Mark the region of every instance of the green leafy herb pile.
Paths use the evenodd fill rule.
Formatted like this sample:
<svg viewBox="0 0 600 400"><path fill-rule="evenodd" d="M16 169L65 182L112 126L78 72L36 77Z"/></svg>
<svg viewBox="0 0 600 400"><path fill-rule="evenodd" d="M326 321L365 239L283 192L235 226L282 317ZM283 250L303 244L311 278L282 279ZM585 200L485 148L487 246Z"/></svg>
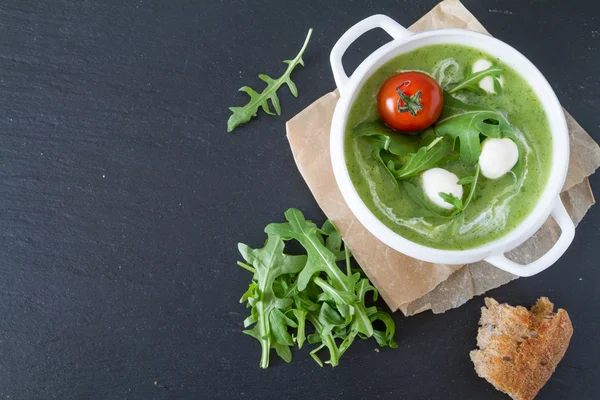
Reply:
<svg viewBox="0 0 600 400"><path fill-rule="evenodd" d="M305 342L317 346L309 353L319 365L324 366L319 353L328 352L329 359L324 362L335 367L356 338L374 338L381 347L398 347L394 341L395 323L389 314L374 306L367 306L367 293L371 291L373 300L377 300L378 292L360 272L351 268L350 261L351 255L333 224L329 220L320 228L311 221L305 219L301 211L291 208L285 214L287 222L270 224L265 228L268 238L263 248L253 249L244 244L239 244L239 250L245 261L237 263L253 274L252 281L240 301L251 308L250 316L244 320L245 333L257 339L262 347L260 367L268 368L271 348L287 363L292 359L291 347L302 348ZM284 253L285 241L294 240L301 244L307 254L289 255ZM381 321L384 330L375 329L372 322ZM338 262L343 263L345 270L339 267Z"/></svg>
<svg viewBox="0 0 600 400"><path fill-rule="evenodd" d="M274 115L269 106L270 101L277 115L281 115L281 107L277 92L282 85L286 84L294 97L298 97L298 91L296 86L291 79L291 74L297 65L305 65L302 56L310 39L312 32L312 28L310 28L304 43L301 49L293 60L283 60L288 66L283 75L276 79L274 79L265 74L260 74L259 78L267 83L267 87L260 93L247 86L243 86L238 90L247 93L250 97L249 101L244 107L230 107L232 114L227 122L227 128L228 132L232 131L238 126L251 120L251 118L256 116L260 107L264 112L270 115Z"/></svg>

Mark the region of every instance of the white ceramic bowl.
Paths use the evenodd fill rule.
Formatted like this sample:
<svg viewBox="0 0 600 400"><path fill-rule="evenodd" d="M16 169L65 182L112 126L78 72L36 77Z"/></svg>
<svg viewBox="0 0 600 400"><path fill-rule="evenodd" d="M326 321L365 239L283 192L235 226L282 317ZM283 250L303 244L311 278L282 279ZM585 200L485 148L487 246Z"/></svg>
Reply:
<svg viewBox="0 0 600 400"><path fill-rule="evenodd" d="M510 46L490 36L460 29L445 29L414 33L407 30L385 15L374 15L354 25L342 36L332 49L330 60L336 84L341 95L333 116L330 141L330 150L334 173L344 199L356 217L373 235L392 248L414 258L434 263L449 264L464 264L484 260L497 267L520 276L531 276L549 267L566 251L574 236L574 226L561 201L559 195L567 174L569 159L569 135L563 111L555 94L542 74L527 58ZM385 63L399 55L430 44L458 44L480 49L500 59L515 70L528 81L540 100L549 120L553 142L552 163L548 182L534 209L517 228L500 238L477 248L460 251L440 250L415 243L395 233L374 216L360 198L351 181L346 164L344 150L345 128L350 108L364 82ZM561 228L561 236L551 249L539 259L527 265L518 264L506 258L504 254L520 245L534 234L546 220L551 214ZM381 28L394 39L368 56L350 77L346 75L342 63L342 57L348 46L364 33L375 28Z"/></svg>

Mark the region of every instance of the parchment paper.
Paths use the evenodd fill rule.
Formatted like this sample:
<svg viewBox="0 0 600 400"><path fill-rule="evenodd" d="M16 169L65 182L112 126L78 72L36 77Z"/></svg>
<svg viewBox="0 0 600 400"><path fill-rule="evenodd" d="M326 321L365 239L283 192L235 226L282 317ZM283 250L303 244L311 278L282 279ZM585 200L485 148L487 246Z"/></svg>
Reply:
<svg viewBox="0 0 600 400"><path fill-rule="evenodd" d="M482 262L464 266L433 264L413 259L390 248L371 235L355 218L346 204L337 186L330 161L329 144L329 134L332 115L339 96L336 90L323 96L286 123L287 136L298 168L323 211L338 227L355 258L392 310L400 310L406 315L412 315L430 309L435 313L440 313L463 304L472 297L504 284L517 277ZM600 166L600 147L565 110L571 138L571 156L568 176L561 196L573 220L578 224L594 201L587 177ZM489 33L458 0L444 0L408 29L415 31L440 28L462 28L485 33ZM532 238L509 254L510 259L523 263L531 262L546 252L558 238L560 230L551 217Z"/></svg>

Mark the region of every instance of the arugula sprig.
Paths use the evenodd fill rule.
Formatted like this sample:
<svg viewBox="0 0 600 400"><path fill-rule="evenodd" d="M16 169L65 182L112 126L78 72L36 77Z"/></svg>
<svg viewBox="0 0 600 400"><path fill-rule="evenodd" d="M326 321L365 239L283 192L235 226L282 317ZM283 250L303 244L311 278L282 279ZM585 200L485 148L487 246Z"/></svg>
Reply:
<svg viewBox="0 0 600 400"><path fill-rule="evenodd" d="M469 193L464 201L449 193L440 192L439 195L444 201L454 206L453 211L449 214L443 214L429 202L425 198L423 191L409 181L403 182L403 186L410 198L421 207L421 211L415 212L415 216L420 217L436 217L446 219L452 219L464 212L464 211L473 200L474 198L480 174L480 168L477 164L474 175L462 178L457 183L464 186L470 185Z"/></svg>
<svg viewBox="0 0 600 400"><path fill-rule="evenodd" d="M492 78L494 85L494 90L496 94L501 93L502 87L499 78L504 71L502 68L495 65L492 65L484 70L474 73L471 67L467 69L465 76L462 82L461 82L451 89L449 91L451 94L464 89L480 95L487 94L478 84L482 79L488 76Z"/></svg>
<svg viewBox="0 0 600 400"><path fill-rule="evenodd" d="M249 121L251 118L256 116L259 108L262 108L264 112L270 115L274 115L269 106L270 101L277 115L281 115L281 107L277 92L282 85L286 84L294 97L298 97L298 91L296 85L291 79L291 73L297 65L305 65L302 57L312 34L312 27L308 32L307 36L301 49L293 60L283 60L288 66L283 75L276 79L274 79L265 74L260 74L259 78L268 84L267 86L260 94L248 86L243 86L238 90L248 94L250 97L248 104L242 107L229 107L233 114L228 118L227 127L228 132L232 131L238 126Z"/></svg>
<svg viewBox="0 0 600 400"><path fill-rule="evenodd" d="M464 205L462 199L455 196L451 193L449 193L439 192L439 196L447 203L453 206L456 213L457 212L462 212L464 209Z"/></svg>
<svg viewBox="0 0 600 400"><path fill-rule="evenodd" d="M287 334L287 326L294 326L293 322L283 314L282 310L287 310L293 302L289 296L281 298L276 295L273 288L276 279L285 274L297 273L303 268L306 262L306 255L294 256L283 254L284 244L283 240L275 235L269 235L264 247L260 249L253 249L244 244L239 244L238 249L246 262L251 265L254 271L253 281L249 289L242 297L241 301L247 301L252 308L251 315L244 322L245 327L255 324L253 328L243 332L255 338L261 343L262 350L260 366L265 368L269 365L269 350L273 347L284 360L291 361L291 353L288 346L292 344L291 339Z"/></svg>
<svg viewBox="0 0 600 400"><path fill-rule="evenodd" d="M300 349L305 342L320 345L311 351L311 355L319 365L324 366L318 354L325 348L329 353L329 360L325 362L333 366L338 365L340 358L357 337L362 338L374 337L380 346L398 347L394 341L395 325L390 315L374 306L367 306L366 293L373 292L373 300L377 299L378 294L367 278L352 269L350 265L351 253L344 244L334 225L328 220L320 229L311 221L306 220L300 211L293 208L284 213L288 222L268 225L265 230L269 238L262 249L252 249L242 243L238 246L245 261L238 264L254 274L247 292L241 298L240 302L246 302L252 313L244 322L245 327L255 325L244 332L254 337L260 342L262 350L260 366L264 368L268 367L270 350L275 349L278 355L287 362L291 361L291 348L296 344ZM307 255L292 256L283 253L285 240L297 240L306 249ZM373 328L373 322L380 320L386 328L382 331ZM307 334L307 322L314 327L314 333ZM344 261L345 272L337 265L336 261Z"/></svg>
<svg viewBox="0 0 600 400"><path fill-rule="evenodd" d="M456 139L459 139L460 153L461 160L468 164L474 165L478 160L481 153L481 143L480 134L488 137L499 138L513 134L513 128L503 115L496 110L468 104L461 101L451 96L448 92L444 92L444 106L440 117L434 126L436 135L441 136L446 136L451 139L453 148L456 143Z"/></svg>
<svg viewBox="0 0 600 400"><path fill-rule="evenodd" d="M336 288L348 290L350 284L347 277L335 264L336 256L330 251L325 246L322 239L322 233L312 221L305 220L303 215L298 209L290 209L285 212L285 216L288 222L284 223L273 223L268 225L265 229L266 234L275 234L287 240L294 239L301 243L306 250L308 257L306 265L299 274L298 279L298 290L304 290L312 276L319 272L323 272L327 274L330 281L334 284Z"/></svg>
<svg viewBox="0 0 600 400"><path fill-rule="evenodd" d="M446 156L450 148L448 140L443 137L438 137L427 146L423 146L415 153L410 154L405 164L397 170L393 161L388 162L387 166L395 177L396 179L401 180L414 177L421 172L434 167L436 165Z"/></svg>
<svg viewBox="0 0 600 400"><path fill-rule="evenodd" d="M419 149L419 144L420 138L416 135L408 135L400 134L388 127L382 121L376 121L372 122L365 122L358 125L352 129L352 134L357 137L370 137L378 143L380 149L388 151L392 154L399 156L403 156L415 152Z"/></svg>

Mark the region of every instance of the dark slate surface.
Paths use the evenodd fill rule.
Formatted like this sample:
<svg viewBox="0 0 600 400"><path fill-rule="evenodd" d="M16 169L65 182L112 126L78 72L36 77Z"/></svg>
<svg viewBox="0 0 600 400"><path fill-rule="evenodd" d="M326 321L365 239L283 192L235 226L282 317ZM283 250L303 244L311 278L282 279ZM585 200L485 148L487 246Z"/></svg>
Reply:
<svg viewBox="0 0 600 400"><path fill-rule="evenodd" d="M292 206L302 208L310 218L320 221L324 218L295 167L285 136L284 122L334 86L327 55L336 39L352 24L374 13L386 13L407 26L436 4L435 0L335 1L46 1L6 0L0 4L0 339L0 399L114 399L283 398L506 399L475 374L467 353L473 348L481 297L443 315L424 314L408 319L397 315L399 349L375 352L373 341L358 342L335 369L318 367L303 350L290 366L276 360L266 372L258 369L259 347L255 340L240 333L246 310L236 302L248 284L249 274L235 266L237 241L258 245L264 240L263 225L281 219L284 210ZM597 2L549 0L464 1L493 34L517 47L543 70L563 103L596 140L600 140L600 81L597 70L600 59L600 9ZM571 313L576 333L563 362L538 398L543 399L592 399L600 388L598 331L600 211L594 207L579 228L575 242L555 267L533 278L518 280L489 294L514 304L530 304L544 294ZM305 57L306 67L293 74L301 95L298 99L282 93L282 117L260 117L232 134L226 134L227 107L245 102L235 90L245 84L261 88L258 72L277 76L284 67L280 60L294 56L309 26L316 29ZM375 32L359 42L346 57L352 67L386 38Z"/></svg>

